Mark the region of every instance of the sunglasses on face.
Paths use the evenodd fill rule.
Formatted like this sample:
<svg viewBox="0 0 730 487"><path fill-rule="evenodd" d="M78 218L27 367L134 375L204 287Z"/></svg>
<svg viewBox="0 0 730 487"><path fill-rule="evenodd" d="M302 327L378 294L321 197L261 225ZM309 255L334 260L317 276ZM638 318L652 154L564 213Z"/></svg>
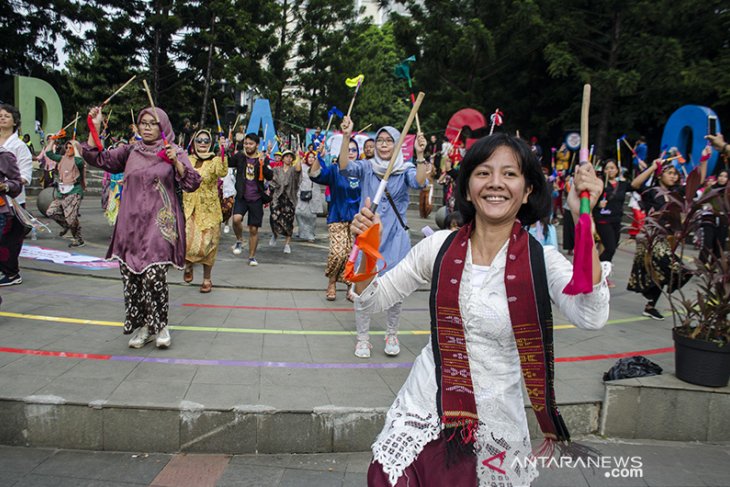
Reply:
<svg viewBox="0 0 730 487"><path fill-rule="evenodd" d="M211 139L209 138L196 138L195 141L196 143L203 144L207 144L211 142Z"/></svg>

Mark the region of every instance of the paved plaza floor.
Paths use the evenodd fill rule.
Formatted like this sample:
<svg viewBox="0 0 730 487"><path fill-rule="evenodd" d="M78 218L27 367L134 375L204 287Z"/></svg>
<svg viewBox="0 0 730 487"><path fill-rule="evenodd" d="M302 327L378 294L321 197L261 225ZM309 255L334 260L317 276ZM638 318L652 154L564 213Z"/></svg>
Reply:
<svg viewBox="0 0 730 487"><path fill-rule="evenodd" d="M258 253L259 267L248 267L246 257L231 254L232 234L224 234L213 275L214 291L206 295L199 292L203 269L196 268L194 285L183 285L181 271L170 270L170 313L173 347L160 351L151 344L140 350L129 349L120 328L125 315L118 269L94 269L99 262L54 263L30 258L21 258L23 284L0 289L3 301L0 311L0 387L4 396L52 395L117 404L150 403L163 406L189 401L213 407L230 407L240 403L293 408L317 405L388 407L407 376L411 363L428 341L429 323L426 288L406 299L401 320L401 354L394 358L383 354L384 315L376 316L372 326L373 353L369 361L354 357L354 313L341 284L336 302L326 302L324 268L327 250L326 224L319 218L317 242L295 242L289 255L283 254L281 246L268 247L269 229L263 228ZM633 242L627 241L615 255L610 321L601 331L578 330L555 311L556 391L559 404L602 400L603 394L602 374L622 355L644 354L669 372L673 372L671 317L659 322L642 316L643 304L641 297L625 289L633 252ZM82 223L87 245L73 253L102 258L112 231L103 219L97 197L85 198L82 208ZM68 251L66 239L42 233L36 241L27 240L28 254L37 258L41 248ZM413 214L409 216L413 242L420 240L420 228L429 223ZM659 307L665 312L666 301L660 300ZM57 234L57 225L48 223Z"/></svg>
<svg viewBox="0 0 730 487"><path fill-rule="evenodd" d="M297 455L204 455L104 452L0 447L0 487L259 487L362 487L366 485L366 474L371 458L370 452ZM693 444L654 441L630 442L591 439L586 442L591 446L600 449L605 458L625 459L640 468L610 468L558 467L541 469L539 477L533 482L532 487L727 487L730 483L730 444Z"/></svg>
<svg viewBox="0 0 730 487"><path fill-rule="evenodd" d="M181 271L170 270L170 323L173 342L171 349L158 350L151 344L140 350L129 349L121 328L124 314L119 270L102 262L112 229L104 221L97 196L83 200L81 221L87 245L66 256L68 240L57 237L58 226L48 222L55 235L40 234L37 241L27 240L21 264L23 284L0 289L0 399L19 400L30 397L52 397L76 403L124 407L177 408L184 404L224 410L244 405L291 410L309 410L320 407L388 408L429 336L428 289L419 290L405 301L401 319L400 356L390 358L383 353L384 315L376 316L372 328L373 354L369 360L355 358L354 312L340 284L336 302L326 302L324 268L328 246L325 219L319 218L316 243L294 241L291 255L282 254L282 243L270 248L268 223L261 231L257 268L247 266L247 254L232 256L233 233L224 234L213 274L214 292L201 295L202 268L196 267L194 285L184 285ZM555 311L556 393L558 404L599 403L605 397L602 376L620 356L643 355L662 366L666 374L673 372L672 320L663 297L658 306L668 319L659 322L642 316L643 299L625 289L635 245L627 239L615 256L609 323L600 331L582 331ZM161 455L136 457L122 453L93 453L7 447L0 449L0 467L19 459L11 477L0 475L0 485L189 485L153 481L186 456ZM362 485L369 454L346 453L316 456L239 456L211 462L224 472L215 485ZM589 477L583 472L566 484L548 472L535 485L730 485L728 446L668 444L658 448L610 446L622 451L639 450L649 454L657 480L637 484ZM64 459L91 467L97 462L109 466L109 478L82 476L84 483L67 480L85 469L57 469ZM435 224L409 212L412 242L422 239L421 227ZM262 483L240 475L242 471L260 472L274 480ZM127 465L140 476L116 477L120 465ZM725 484L715 474L722 464ZM691 458L685 464L672 459Z"/></svg>

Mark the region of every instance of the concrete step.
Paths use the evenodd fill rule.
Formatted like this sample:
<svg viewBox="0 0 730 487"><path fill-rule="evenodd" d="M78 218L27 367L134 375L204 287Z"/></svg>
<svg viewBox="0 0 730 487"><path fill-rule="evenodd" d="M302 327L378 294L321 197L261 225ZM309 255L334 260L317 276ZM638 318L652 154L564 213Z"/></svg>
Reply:
<svg viewBox="0 0 730 487"><path fill-rule="evenodd" d="M610 381L605 383L605 396L601 418L600 434L612 437L680 441L730 441L730 387L714 388L698 386L682 381L672 374L664 374L656 376Z"/></svg>
<svg viewBox="0 0 730 487"><path fill-rule="evenodd" d="M18 399L0 399L0 415L4 426L0 430L0 444L12 446L45 447L88 450L158 452L162 453L183 452L237 454L250 453L315 453L367 451L383 426L387 408L351 408L328 406L315 407L310 410L289 410L243 405L227 410L208 409L199 404L183 401L178 408L153 407L144 404L123 406L108 404L103 401L88 403L75 403L56 396L30 396ZM562 414L572 435L592 434L598 432L599 403L561 405ZM538 444L542 436L530 407L525 407L531 435Z"/></svg>

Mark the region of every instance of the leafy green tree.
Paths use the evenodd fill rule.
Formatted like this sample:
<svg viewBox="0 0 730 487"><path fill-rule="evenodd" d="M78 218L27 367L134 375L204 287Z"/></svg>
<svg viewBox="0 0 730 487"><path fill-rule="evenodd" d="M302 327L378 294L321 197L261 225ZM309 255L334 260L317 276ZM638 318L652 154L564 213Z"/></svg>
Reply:
<svg viewBox="0 0 730 487"><path fill-rule="evenodd" d="M74 35L67 22L73 22L79 19L80 2L69 0L61 2L45 0L36 1L20 0L0 0L0 40L0 72L7 74L16 74L28 76L41 76L53 70L58 61L56 46L63 39L71 39Z"/></svg>
<svg viewBox="0 0 730 487"><path fill-rule="evenodd" d="M373 129L386 125L398 126L403 124L410 109L410 99L407 84L404 80L396 79L394 73L394 66L406 57L402 49L396 44L392 25L387 23L380 27L373 25L365 25L359 28L357 34L349 38L342 49L342 58L343 74L332 76L332 98L340 101L336 104L343 112L347 110L353 91L344 84L345 77L353 77L361 73L366 77L357 97L352 116L359 128L371 124Z"/></svg>
<svg viewBox="0 0 730 487"><path fill-rule="evenodd" d="M220 112L224 103L233 103L232 92L222 90L226 87L241 89L261 84L265 77L265 68L260 64L275 44L275 23L279 8L273 0L260 1L254 0L220 0L202 1L194 0L183 4L178 10L185 28L178 50L180 62L184 64L183 74L192 89L188 101L194 100L199 103L201 124L208 122L214 123L214 119L208 116L212 111L212 98L216 98Z"/></svg>
<svg viewBox="0 0 730 487"><path fill-rule="evenodd" d="M64 82L61 87L61 95L67 117L71 117L76 111L84 115L89 107L100 103L133 75L142 72L142 50L141 33L137 25L137 20L129 13L135 11L135 7L140 7L139 2L126 2L115 6L108 3L104 6L86 6L83 13L88 22L93 22L95 28L86 31L83 38L68 44L69 59L63 72ZM127 88L113 100L110 109L116 109L116 114L110 122L115 134L125 133L130 122L129 107L140 107L148 104L139 81ZM83 123L78 127L84 127Z"/></svg>
<svg viewBox="0 0 730 487"><path fill-rule="evenodd" d="M343 48L349 32L354 28L355 18L355 4L350 0L296 0L295 14L297 18L297 31L299 38L297 50L297 70L294 83L299 87L298 95L309 102L310 106L308 121L309 126L322 122L328 109L334 102L330 89L333 78L341 78L343 84L345 77L340 52Z"/></svg>

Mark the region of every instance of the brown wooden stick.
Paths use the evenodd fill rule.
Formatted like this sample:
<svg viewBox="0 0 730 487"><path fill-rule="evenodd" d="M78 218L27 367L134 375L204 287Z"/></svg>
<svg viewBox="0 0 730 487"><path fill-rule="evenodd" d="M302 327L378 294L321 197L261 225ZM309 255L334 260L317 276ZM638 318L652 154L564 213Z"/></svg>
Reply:
<svg viewBox="0 0 730 487"><path fill-rule="evenodd" d="M157 123L159 124L159 119L155 105L148 85L146 79L142 79L143 83L150 105L153 110L153 114Z"/></svg>
<svg viewBox="0 0 730 487"><path fill-rule="evenodd" d="M584 84L581 114L581 146L580 150L581 154L580 162L583 162L587 154L589 146L588 142L589 138L589 114L590 108L591 88L591 84Z"/></svg>
<svg viewBox="0 0 730 487"><path fill-rule="evenodd" d="M71 126L72 125L77 123L78 119L78 114L77 112L76 118L70 122L60 130L58 131L64 130Z"/></svg>
<svg viewBox="0 0 730 487"><path fill-rule="evenodd" d="M102 103L101 106L102 107L109 103L113 97L114 97L119 93L136 78L136 75L135 75L126 82Z"/></svg>
<svg viewBox="0 0 730 487"><path fill-rule="evenodd" d="M398 141L396 145L387 169L383 178L384 180L388 179L393 169L398 156L405 141L405 138L409 131L414 119L416 116L419 108L425 96L424 92L419 92L419 93L414 104Z"/></svg>
<svg viewBox="0 0 730 487"><path fill-rule="evenodd" d="M215 98L213 98L214 112L215 112L217 127L219 131L219 133L222 133L222 128L220 124L220 119Z"/></svg>

